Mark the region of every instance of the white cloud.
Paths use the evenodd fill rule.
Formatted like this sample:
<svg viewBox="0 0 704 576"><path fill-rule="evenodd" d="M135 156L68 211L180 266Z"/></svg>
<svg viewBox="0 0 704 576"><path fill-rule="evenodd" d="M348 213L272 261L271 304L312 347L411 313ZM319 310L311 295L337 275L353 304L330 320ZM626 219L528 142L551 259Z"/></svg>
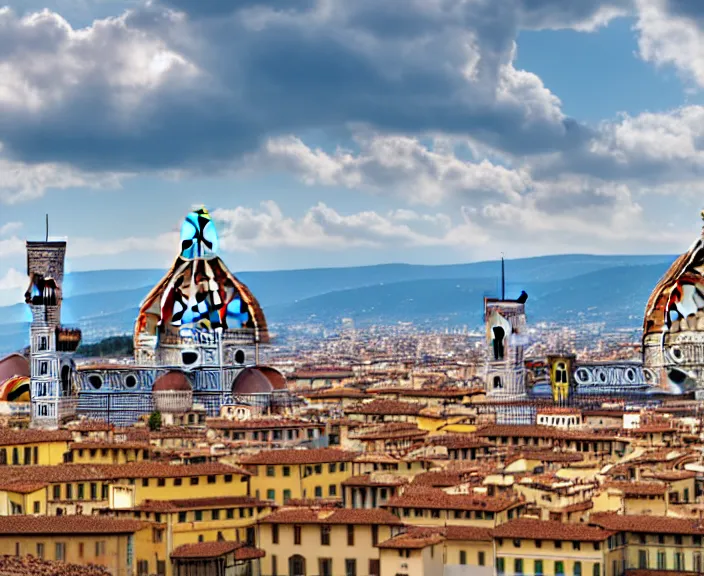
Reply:
<svg viewBox="0 0 704 576"><path fill-rule="evenodd" d="M255 156L253 161L259 165L286 170L294 174L309 185L341 186L353 189L363 189L380 194L392 193L412 203L435 205L457 194L465 197L498 196L517 199L530 183L530 176L524 170L511 170L484 160L475 163L462 160L446 149L438 151L426 148L414 137L385 135L368 135L356 138L361 149L357 155L343 149L330 154L318 149L311 149L300 139L292 136L273 139L267 142L262 153Z"/></svg>
<svg viewBox="0 0 704 576"><path fill-rule="evenodd" d="M639 32L639 53L642 58L657 65L672 65L701 88L704 87L704 24L692 16L701 9L698 0L691 0L691 14L679 13L670 10L670 3L666 0L635 0L638 12L636 28Z"/></svg>
<svg viewBox="0 0 704 576"><path fill-rule="evenodd" d="M260 249L285 248L332 250L343 250L356 247L365 247L369 248L480 245L486 241L484 233L470 222L464 221L455 226L450 217L444 214L424 215L406 210L400 213L396 211L384 215L371 210L345 215L323 203L317 204L298 219L285 216L274 201L263 202L259 210L241 207L233 209L217 209L212 214L219 224L222 249L227 250L238 250L251 251Z"/></svg>
<svg viewBox="0 0 704 576"><path fill-rule="evenodd" d="M79 188L84 187L118 189L121 181L126 175L108 172L87 173L66 164L52 163L28 163L10 160L1 156L3 148L0 142L0 202L11 204L37 199L43 195L47 189L63 190L69 188Z"/></svg>

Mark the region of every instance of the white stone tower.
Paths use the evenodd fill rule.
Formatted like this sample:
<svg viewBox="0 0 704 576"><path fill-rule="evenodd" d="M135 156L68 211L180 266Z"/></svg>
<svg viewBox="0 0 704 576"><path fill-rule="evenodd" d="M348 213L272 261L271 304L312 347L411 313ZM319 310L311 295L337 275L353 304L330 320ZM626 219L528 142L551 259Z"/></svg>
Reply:
<svg viewBox="0 0 704 576"><path fill-rule="evenodd" d="M488 397L508 400L526 397L524 354L524 348L526 341L525 292L516 300L485 298L485 319L487 346L485 368L485 388Z"/></svg>
<svg viewBox="0 0 704 576"><path fill-rule="evenodd" d="M512 400L526 397L524 354L524 347L527 343L525 305L527 294L523 291L517 300L506 300L505 295L505 279L504 260L502 256L501 263L501 298L484 298L484 314L487 345L485 367L485 389L488 397L500 400Z"/></svg>
<svg viewBox="0 0 704 576"><path fill-rule="evenodd" d="M30 283L24 298L32 313L32 322L30 328L30 350L32 427L57 428L62 418L75 411L75 406L71 404L73 374L74 370L72 356L80 341L80 331L63 329L60 325L65 252L67 243L54 241L27 241L27 270Z"/></svg>

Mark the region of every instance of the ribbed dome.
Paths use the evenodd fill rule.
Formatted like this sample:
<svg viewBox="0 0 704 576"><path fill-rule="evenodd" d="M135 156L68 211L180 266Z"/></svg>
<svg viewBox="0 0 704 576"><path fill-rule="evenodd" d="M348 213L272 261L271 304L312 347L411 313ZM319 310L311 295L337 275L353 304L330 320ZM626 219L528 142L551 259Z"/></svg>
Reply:
<svg viewBox="0 0 704 576"><path fill-rule="evenodd" d="M17 353L14 353L0 360L0 383L1 383L13 377L17 376L30 377L30 365L27 358Z"/></svg>
<svg viewBox="0 0 704 576"><path fill-rule="evenodd" d="M187 376L183 373L178 371L172 370L158 377L155 381L152 388L152 392L179 391L188 392L192 391L192 386Z"/></svg>
<svg viewBox="0 0 704 576"><path fill-rule="evenodd" d="M246 394L269 393L275 390L285 388L285 379L281 373L274 369L269 367L252 367L246 368L237 375L233 381L232 390L233 395L240 394Z"/></svg>

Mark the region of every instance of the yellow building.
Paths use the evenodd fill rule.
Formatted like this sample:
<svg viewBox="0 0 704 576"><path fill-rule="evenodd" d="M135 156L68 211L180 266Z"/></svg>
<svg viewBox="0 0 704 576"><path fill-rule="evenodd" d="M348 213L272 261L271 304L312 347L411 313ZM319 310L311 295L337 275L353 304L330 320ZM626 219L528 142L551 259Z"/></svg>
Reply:
<svg viewBox="0 0 704 576"><path fill-rule="evenodd" d="M610 562L613 555L608 548L609 538L614 536L615 532L592 526L522 518L502 525L493 530L496 574L506 576L516 576L526 574L532 574L538 576L615 576L620 573L612 572Z"/></svg>
<svg viewBox="0 0 704 576"><path fill-rule="evenodd" d="M167 552L171 553L176 547L201 542L229 541L255 543L255 526L258 521L273 512L271 502L264 502L248 496L222 496L172 500L147 500L137 507L114 511L117 517L152 521L164 524L166 529Z"/></svg>
<svg viewBox="0 0 704 576"><path fill-rule="evenodd" d="M357 453L327 448L301 450L294 449L286 450L270 450L242 458L240 462L251 474L251 492L255 497L272 501L282 505L290 499L335 498L342 499L342 482L352 475L352 463Z"/></svg>
<svg viewBox="0 0 704 576"><path fill-rule="evenodd" d="M79 513L89 514L98 509L136 506L145 500L171 500L191 496L193 490L206 490L210 496L245 496L249 494L249 474L240 468L218 463L179 465L149 462L142 462L133 464L105 465L66 464L61 466L0 467L0 513L3 513L2 501L17 501L18 484L28 484L32 488L41 483L47 485L42 489L31 492L33 500L29 509L23 508L22 513L70 514ZM7 513L13 513L10 505Z"/></svg>
<svg viewBox="0 0 704 576"><path fill-rule="evenodd" d="M138 521L92 516L40 517L34 516L0 517L0 554L23 556L30 555L44 559L79 564L91 564L105 566L113 576L126 576L154 574L167 575L167 558L164 546L164 530L162 525Z"/></svg>
<svg viewBox="0 0 704 576"><path fill-rule="evenodd" d="M492 497L481 494L450 494L440 489L424 485L418 486L412 485L399 496L390 499L384 507L400 518L405 524L427 526L443 526L449 524L490 528L520 516L524 505L519 499L508 497Z"/></svg>
<svg viewBox="0 0 704 576"><path fill-rule="evenodd" d="M376 546L393 535L393 530L402 524L397 518L384 510L374 509L370 510L305 508L282 508L260 521L258 547L267 551L266 557L262 559L262 575L267 576L278 574L353 574L379 576L379 552Z"/></svg>
<svg viewBox="0 0 704 576"><path fill-rule="evenodd" d="M611 575L621 573L625 570L656 570L660 572L669 571L702 573L702 562L704 527L699 522L688 519L657 516L602 514L593 514L590 522L607 530L620 533L610 541L615 553L612 563Z"/></svg>
<svg viewBox="0 0 704 576"><path fill-rule="evenodd" d="M407 575L412 576L434 576L443 574L444 569L443 554L443 544L445 540L444 535L433 529L414 527L379 544L381 576Z"/></svg>
<svg viewBox="0 0 704 576"><path fill-rule="evenodd" d="M81 464L123 464L151 460L151 445L143 442L112 442L88 441L86 442L71 442L68 447L68 453L65 458L66 462Z"/></svg>
<svg viewBox="0 0 704 576"><path fill-rule="evenodd" d="M444 561L447 566L461 566L472 565L474 576L493 576L494 557L493 546L493 538L491 529L468 526L447 525L444 530L445 542Z"/></svg>
<svg viewBox="0 0 704 576"><path fill-rule="evenodd" d="M32 465L57 465L63 463L72 437L71 431L59 430L51 431L35 429L23 429L1 428L0 433L0 466L7 465L17 466Z"/></svg>

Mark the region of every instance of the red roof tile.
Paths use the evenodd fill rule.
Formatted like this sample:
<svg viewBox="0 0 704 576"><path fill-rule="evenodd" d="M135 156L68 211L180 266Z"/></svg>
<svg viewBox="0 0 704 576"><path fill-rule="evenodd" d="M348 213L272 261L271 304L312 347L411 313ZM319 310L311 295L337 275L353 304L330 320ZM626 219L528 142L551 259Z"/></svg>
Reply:
<svg viewBox="0 0 704 576"><path fill-rule="evenodd" d="M301 508L285 508L272 513L259 522L266 524L274 523L279 524L365 524L397 525L401 524L399 518L384 509L323 509Z"/></svg>
<svg viewBox="0 0 704 576"><path fill-rule="evenodd" d="M135 533L150 524L136 520L110 518L112 517L80 515L48 516L14 515L12 516L0 516L0 534L63 534L67 535L94 534L114 534Z"/></svg>
<svg viewBox="0 0 704 576"><path fill-rule="evenodd" d="M520 518L498 526L492 532L495 538L534 539L574 541L603 541L615 533L598 527L581 524L572 524L555 521Z"/></svg>
<svg viewBox="0 0 704 576"><path fill-rule="evenodd" d="M673 534L704 535L704 526L697 520L686 518L679 518L659 516L639 515L622 515L611 513L593 513L590 517L590 523L611 530L629 532Z"/></svg>
<svg viewBox="0 0 704 576"><path fill-rule="evenodd" d="M429 509L462 510L497 512L508 509L519 504L519 500L514 498L492 497L469 494L449 494L440 489L423 487L416 489L408 488L402 495L391 498L383 507L390 508L410 508Z"/></svg>
<svg viewBox="0 0 704 576"><path fill-rule="evenodd" d="M256 548L248 546L242 542L226 541L215 541L211 542L202 542L182 545L176 548L171 554L171 558L178 559L197 559L216 558L227 554L234 553L236 560L242 560L260 558L264 556L265 552Z"/></svg>
<svg viewBox="0 0 704 576"><path fill-rule="evenodd" d="M244 465L286 465L311 464L341 462L350 462L357 456L356 452L345 451L332 448L321 448L317 449L295 449L273 450L266 450L253 455L241 458L240 463Z"/></svg>

